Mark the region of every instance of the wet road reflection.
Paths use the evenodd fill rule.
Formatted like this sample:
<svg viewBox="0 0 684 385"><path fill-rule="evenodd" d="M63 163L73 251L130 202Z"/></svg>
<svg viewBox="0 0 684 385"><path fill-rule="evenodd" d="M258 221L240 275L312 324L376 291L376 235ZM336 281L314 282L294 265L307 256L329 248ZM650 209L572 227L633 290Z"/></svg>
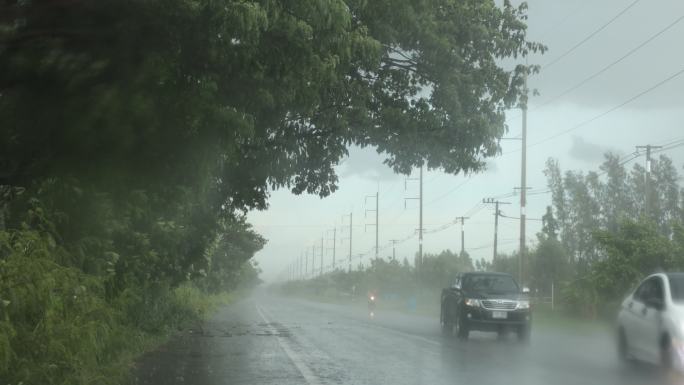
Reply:
<svg viewBox="0 0 684 385"><path fill-rule="evenodd" d="M442 335L436 319L376 309L371 317L364 308L319 303L262 295L227 307L202 329L202 333L186 334L176 339L161 353L150 354L141 362L137 375L139 384L165 384L188 383L201 385L224 384L493 384L523 385L570 384L624 385L684 384L683 378L646 364L622 364L617 361L612 335L608 330L580 331L565 330L561 327L533 328L532 339L530 343L519 343L513 334L499 339L496 334L472 333L470 340L464 341Z"/></svg>

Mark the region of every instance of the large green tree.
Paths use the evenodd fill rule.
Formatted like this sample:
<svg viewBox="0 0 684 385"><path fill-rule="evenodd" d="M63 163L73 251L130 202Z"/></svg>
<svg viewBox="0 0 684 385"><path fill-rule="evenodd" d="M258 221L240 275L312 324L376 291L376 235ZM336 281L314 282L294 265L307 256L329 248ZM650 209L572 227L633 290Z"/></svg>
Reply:
<svg viewBox="0 0 684 385"><path fill-rule="evenodd" d="M345 155L348 144L373 145L387 154L387 163L401 173L422 162L452 172L480 170L484 157L495 155L504 129L504 109L519 101L524 67L505 70L499 63L503 59L543 50L541 45L526 41L525 7L479 0L383 1L348 0L286 1L177 0L31 1L5 1L0 33L0 117L6 135L1 135L0 184L24 185L33 178L58 175L82 176L104 183L120 177L132 185L152 183L193 184L210 176L218 191L216 208L265 208L268 188L287 186L297 192L306 191L326 195L337 187L333 166Z"/></svg>
<svg viewBox="0 0 684 385"><path fill-rule="evenodd" d="M0 376L12 383L73 383L86 377L72 352L61 347L74 338L54 332L74 319L92 323L92 331L106 325L102 316L88 308L115 310L110 323L152 332L171 324L170 289L190 280L212 293L257 281L258 268L248 261L265 243L244 221L245 211L266 208L269 190L284 188L326 196L338 187L334 169L351 145L376 146L396 172L408 173L413 166L425 164L452 173L478 171L486 158L499 152L498 141L505 131L504 110L520 102L524 74L532 69L522 66L503 68L504 58L517 59L545 47L526 40L525 7L480 0L0 0L0 244L0 298L19 293L8 314L0 311ZM70 318L58 317L53 309L70 302L84 286L96 307L76 307ZM82 339L97 353L111 345L94 332ZM52 341L49 355L22 348L30 341ZM71 357L58 365L59 373L50 370L58 357ZM53 325L57 329L43 330L33 325ZM39 285L41 298L30 297Z"/></svg>

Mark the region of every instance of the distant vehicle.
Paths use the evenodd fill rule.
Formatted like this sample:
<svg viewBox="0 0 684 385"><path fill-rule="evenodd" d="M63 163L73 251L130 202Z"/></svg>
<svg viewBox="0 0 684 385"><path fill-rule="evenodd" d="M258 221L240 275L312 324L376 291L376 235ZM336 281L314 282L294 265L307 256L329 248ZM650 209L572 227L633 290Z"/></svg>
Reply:
<svg viewBox="0 0 684 385"><path fill-rule="evenodd" d="M617 337L618 353L623 361L634 359L662 365L668 368L672 367L681 371L684 369L684 273L659 273L651 275L644 279L634 291L623 301L617 317Z"/></svg>
<svg viewBox="0 0 684 385"><path fill-rule="evenodd" d="M377 292L375 291L369 291L367 296L368 298L368 306L369 316L374 319L377 300Z"/></svg>
<svg viewBox="0 0 684 385"><path fill-rule="evenodd" d="M511 274L475 272L459 274L451 287L442 290L440 320L442 331L446 334L454 335L462 339L467 339L471 330L497 332L502 335L508 330L514 330L521 341L529 341L531 326L531 312L527 289L521 290Z"/></svg>
<svg viewBox="0 0 684 385"><path fill-rule="evenodd" d="M368 307L369 311L374 311L376 306L376 299L377 301L376 294L374 293L369 293L368 298Z"/></svg>

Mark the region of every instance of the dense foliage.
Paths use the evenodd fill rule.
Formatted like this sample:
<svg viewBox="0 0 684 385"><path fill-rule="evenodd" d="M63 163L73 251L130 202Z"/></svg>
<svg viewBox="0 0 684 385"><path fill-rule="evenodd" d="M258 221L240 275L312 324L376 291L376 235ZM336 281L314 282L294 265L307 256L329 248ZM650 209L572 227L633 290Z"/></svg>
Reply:
<svg viewBox="0 0 684 385"><path fill-rule="evenodd" d="M104 187L144 188L152 182L172 187L166 194L182 193L175 186L193 186L190 192L210 201L213 211L265 207L268 187L286 187L326 195L337 187L333 166L345 155L348 144L375 145L388 154L388 164L406 173L413 166L424 162L451 172L480 170L484 157L496 154L504 127L504 109L518 102L525 66L504 70L496 61L545 49L541 45L525 41L525 4L516 9L506 0L501 8L492 1L472 0L379 1L349 0L284 1L280 0L240 1L192 0L4 1L0 28L0 116L6 135L0 136L0 185L25 186L36 178L64 175L87 179Z"/></svg>
<svg viewBox="0 0 684 385"><path fill-rule="evenodd" d="M514 7L506 0L500 7L492 0L345 0L290 1L286 0L0 0L0 325L0 379L9 384L98 383L117 381L105 371L138 336L178 325L186 302L203 293L217 293L258 283L258 268L249 260L266 242L244 222L245 211L266 208L269 189L282 188L326 196L336 189L335 165L346 155L348 145L375 146L387 156L387 164L402 173L420 164L454 173L478 171L499 150L498 140L505 131L503 110L520 102L524 74L535 69L519 65L507 70L496 63L546 48L526 40L525 5Z"/></svg>
<svg viewBox="0 0 684 385"><path fill-rule="evenodd" d="M551 284L555 283L561 302L574 313L589 316L611 316L616 305L645 275L659 271L684 270L684 188L680 185L681 177L671 159L663 155L652 162L651 175L647 177L646 169L636 162L630 171L617 155L607 154L599 172L586 173L570 171L562 173L556 160L548 160L546 171L552 195L552 203L543 218L543 227L536 244L530 252L529 271L530 283L534 291L543 296L550 296ZM487 267L517 274L517 254L502 257Z"/></svg>

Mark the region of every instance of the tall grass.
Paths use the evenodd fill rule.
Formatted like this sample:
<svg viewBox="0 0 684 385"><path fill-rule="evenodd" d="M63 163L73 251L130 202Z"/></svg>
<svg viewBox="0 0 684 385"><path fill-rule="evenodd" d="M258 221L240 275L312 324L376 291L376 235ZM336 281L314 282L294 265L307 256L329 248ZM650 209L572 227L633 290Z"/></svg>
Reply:
<svg viewBox="0 0 684 385"><path fill-rule="evenodd" d="M56 253L64 252L42 233L28 231L0 232L0 357L0 384L5 385L54 385L120 384L126 381L132 360L138 355L162 342L175 330L203 319L220 304L230 301L230 295L207 295L189 282L176 288L152 284L142 287L130 287L114 298L106 298L104 278L88 275L77 269L62 266L54 262Z"/></svg>

